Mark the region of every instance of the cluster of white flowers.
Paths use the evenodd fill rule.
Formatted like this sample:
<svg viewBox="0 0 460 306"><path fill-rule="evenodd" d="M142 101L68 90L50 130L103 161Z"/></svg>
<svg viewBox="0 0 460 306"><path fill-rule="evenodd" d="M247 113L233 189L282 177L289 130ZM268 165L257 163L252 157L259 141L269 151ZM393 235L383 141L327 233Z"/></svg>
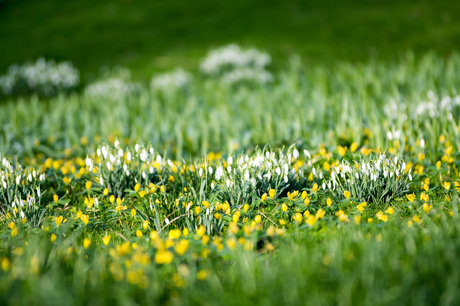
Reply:
<svg viewBox="0 0 460 306"><path fill-rule="evenodd" d="M438 118L441 114L446 113L449 119L453 118L452 113L455 107L460 107L460 95L455 97L445 96L440 99L431 91L429 91L427 101L423 101L417 104L414 108L411 115L415 118L421 117L425 117Z"/></svg>
<svg viewBox="0 0 460 306"><path fill-rule="evenodd" d="M126 96L135 92L139 89L140 85L127 81L123 78L119 77L110 77L90 84L86 86L85 91L85 96L95 99L104 99L117 100L122 99Z"/></svg>
<svg viewBox="0 0 460 306"><path fill-rule="evenodd" d="M100 174L99 181L102 186L106 186L106 183L102 174L106 171L114 171L115 168L121 168L126 176L130 176L134 170L142 169L140 174L143 179L147 179L148 174L160 169L164 168L166 163L171 167L173 167L173 163L169 160L164 160L160 154L155 154L155 151L152 146L146 147L136 144L133 149L128 147L129 148L122 149L118 141L117 140L113 146L103 145L97 148L96 155L99 158L97 163L93 158L89 157L86 158L86 165L91 172L95 164L99 165ZM133 178L136 183L138 182L138 178Z"/></svg>
<svg viewBox="0 0 460 306"><path fill-rule="evenodd" d="M407 166L403 159L397 156L391 158L383 154L381 155L374 155L367 159L363 160L359 163L351 164L347 161L343 160L340 165L333 167L331 171L331 176L328 183L328 187L333 191L337 191L338 195L342 196L344 191L349 191L354 198L368 199L371 195L375 198L376 194L390 196L394 193L399 193L404 192L406 186L404 185L407 180L412 181L411 169L407 169Z"/></svg>
<svg viewBox="0 0 460 306"><path fill-rule="evenodd" d="M255 49L243 50L237 45L233 44L210 51L201 63L200 70L203 74L215 77L221 78L224 82L233 84L238 82L245 81L264 83L270 82L274 79L271 74L265 69L271 64L271 58L269 54L261 52Z"/></svg>
<svg viewBox="0 0 460 306"><path fill-rule="evenodd" d="M15 217L17 214L22 218L26 217L24 211L28 211L41 197L43 193L40 189L39 182L45 180L45 174L33 168L28 168L24 169L21 165L14 166L10 161L5 158L2 158L0 169L0 201L4 202L8 205L2 209L10 209Z"/></svg>
<svg viewBox="0 0 460 306"><path fill-rule="evenodd" d="M216 163L209 164L205 161L194 170L197 176L202 179L207 178L211 183L211 188L214 189L216 184L223 185L230 187L238 180L249 183L254 187L259 181L266 180L278 184L282 182L288 183L290 176L303 176L302 170L297 171L292 165L299 157L299 153L295 148L291 148L287 153L279 152L278 154L272 151L258 152L252 155L243 154L236 157L229 156L227 160L221 160ZM104 145L97 148L96 152L96 156L86 158L86 165L91 172L96 164L99 172L99 181L102 186L108 186L103 177L109 177L107 173L115 171L115 169L122 169L123 175L127 177L131 175L135 172L138 177L131 178L137 183L143 180L148 180L149 174L154 173L156 169L164 173L168 173L177 172L180 166L156 153L153 147L147 147L137 144L132 148L127 147L124 150L117 141L114 146ZM194 165L186 165L189 169L195 169Z"/></svg>
<svg viewBox="0 0 460 306"><path fill-rule="evenodd" d="M187 72L180 68L177 68L172 71L156 75L151 80L150 86L153 91L167 91L181 89L185 88L190 85L193 78L191 73Z"/></svg>
<svg viewBox="0 0 460 306"><path fill-rule="evenodd" d="M15 168L13 165L8 159L2 158L0 169L0 188L6 189L13 186L17 186L32 183L36 181L43 181L45 178L45 174L40 172L35 169L31 168L23 169L23 167L19 165Z"/></svg>
<svg viewBox="0 0 460 306"><path fill-rule="evenodd" d="M9 95L21 92L34 92L48 96L50 96L62 91L66 91L76 87L79 83L79 71L69 62L65 62L57 64L53 61L47 61L43 58L39 58L35 63L26 63L21 66L17 64L14 64L9 67L8 73L0 78L0 86L5 94Z"/></svg>
<svg viewBox="0 0 460 306"><path fill-rule="evenodd" d="M204 175L210 177L213 181L211 187L214 188L216 184L224 185L231 188L235 183L235 178L244 182L248 182L255 187L257 183L263 180L272 181L279 183L283 181L288 184L290 175L296 175L296 170L292 167L292 163L299 157L299 152L294 148L285 154L281 151L277 154L272 151L258 152L250 156L245 154L240 155L236 157L229 156L226 161L222 161L213 167L205 165L204 167L197 170L200 177ZM302 175L301 171L297 174Z"/></svg>

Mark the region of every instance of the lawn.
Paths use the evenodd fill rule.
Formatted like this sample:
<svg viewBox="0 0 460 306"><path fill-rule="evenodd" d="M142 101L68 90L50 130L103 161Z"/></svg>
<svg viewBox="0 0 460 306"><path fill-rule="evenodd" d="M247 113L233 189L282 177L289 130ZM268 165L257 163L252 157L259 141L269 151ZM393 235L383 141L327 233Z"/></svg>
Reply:
<svg viewBox="0 0 460 306"><path fill-rule="evenodd" d="M0 76L0 153L0 305L162 304L175 305L370 305L459 305L460 237L459 201L460 183L460 57L454 40L459 34L455 3L394 1L297 3L293 2L105 2L2 1L0 5ZM14 61L22 65L6 70ZM41 56L58 61L35 60Z"/></svg>

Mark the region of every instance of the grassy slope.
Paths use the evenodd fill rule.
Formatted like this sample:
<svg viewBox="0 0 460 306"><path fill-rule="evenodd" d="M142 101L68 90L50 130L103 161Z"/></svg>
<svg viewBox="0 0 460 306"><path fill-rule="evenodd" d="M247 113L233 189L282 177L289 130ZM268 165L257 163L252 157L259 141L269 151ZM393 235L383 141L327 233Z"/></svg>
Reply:
<svg viewBox="0 0 460 306"><path fill-rule="evenodd" d="M419 52L433 49L444 56L456 47L454 37L460 37L460 21L456 18L456 12L460 11L460 2L444 0L434 1L385 1L259 1L186 1L181 0L163 1L90 1L86 0L68 1L47 0L39 1L22 0L14 1L7 0L0 4L0 71L5 71L12 62L21 62L43 56L60 60L71 60L85 73L94 73L103 65L125 65L132 69L135 77L148 78L155 69L165 69L178 65L193 69L196 65L196 59L201 56L210 48L231 42L264 48L280 59L292 52L299 53L312 62L336 60L359 60L373 56L387 58L409 49Z"/></svg>

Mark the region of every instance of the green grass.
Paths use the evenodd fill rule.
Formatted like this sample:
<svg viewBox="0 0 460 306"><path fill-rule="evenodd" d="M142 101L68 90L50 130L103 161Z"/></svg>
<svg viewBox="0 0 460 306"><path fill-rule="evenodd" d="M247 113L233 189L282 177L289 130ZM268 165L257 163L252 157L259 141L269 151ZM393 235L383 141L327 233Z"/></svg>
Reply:
<svg viewBox="0 0 460 306"><path fill-rule="evenodd" d="M0 71L12 63L43 57L73 61L83 73L84 81L90 81L102 65L131 67L135 80L142 80L139 90L123 95L90 97L81 90L44 99L34 95L5 97L0 105L0 304L63 305L97 304L264 305L304 304L377 305L458 305L459 260L460 124L460 59L453 39L459 34L455 3L438 1L413 3L401 1L344 2L330 1L301 4L292 2L171 2L5 1L0 7ZM228 85L197 73L198 61L210 48L230 42L259 47L274 55L273 83ZM192 71L193 81L184 88L154 92L145 85L153 72L178 65ZM387 160L387 172L370 181L361 160L377 165L377 154L399 159L400 173ZM356 183L340 180L341 187L333 188L333 171L345 161L358 163ZM134 145L137 141L154 146L154 154L142 160ZM105 145L113 156L96 156L99 145ZM287 56L294 52L301 54L303 61ZM277 151L276 162L265 154ZM291 146L294 142L301 156Z"/></svg>
<svg viewBox="0 0 460 306"><path fill-rule="evenodd" d="M233 42L248 46L255 46L268 51L280 62L293 53L298 53L309 63L328 63L338 61L361 61L371 58L392 59L408 50L414 50L417 55L432 49L444 57L457 47L456 40L460 35L460 23L457 17L460 7L456 1L311 1L193 1L89 1L33 1L3 1L0 8L0 71L5 71L10 64L22 62L44 56L49 59L70 60L83 72L84 81L97 75L100 67L119 65L130 67L136 79L147 79L156 71L178 66L195 70L198 58L204 56L209 49Z"/></svg>

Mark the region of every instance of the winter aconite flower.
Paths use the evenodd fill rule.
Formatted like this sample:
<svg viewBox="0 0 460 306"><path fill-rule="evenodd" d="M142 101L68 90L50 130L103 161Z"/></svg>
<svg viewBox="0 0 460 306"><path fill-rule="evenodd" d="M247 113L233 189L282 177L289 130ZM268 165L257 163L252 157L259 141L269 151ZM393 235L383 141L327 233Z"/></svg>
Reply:
<svg viewBox="0 0 460 306"><path fill-rule="evenodd" d="M174 257L173 253L167 250L158 250L156 254L155 255L155 262L158 264L167 264L171 263Z"/></svg>
<svg viewBox="0 0 460 306"><path fill-rule="evenodd" d="M107 235L102 238L103 244L107 246L110 242L111 238L111 236L109 235Z"/></svg>
<svg viewBox="0 0 460 306"><path fill-rule="evenodd" d="M411 202L413 202L415 199L415 194L413 193L411 194L406 195L407 199Z"/></svg>
<svg viewBox="0 0 460 306"><path fill-rule="evenodd" d="M88 249L89 248L91 244L91 240L89 238L85 238L83 242L83 245L85 249Z"/></svg>

